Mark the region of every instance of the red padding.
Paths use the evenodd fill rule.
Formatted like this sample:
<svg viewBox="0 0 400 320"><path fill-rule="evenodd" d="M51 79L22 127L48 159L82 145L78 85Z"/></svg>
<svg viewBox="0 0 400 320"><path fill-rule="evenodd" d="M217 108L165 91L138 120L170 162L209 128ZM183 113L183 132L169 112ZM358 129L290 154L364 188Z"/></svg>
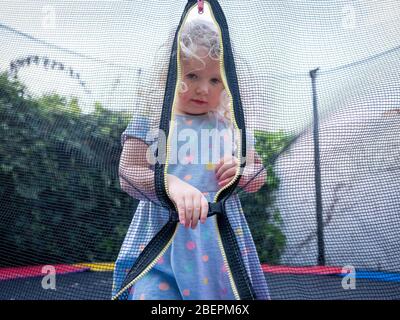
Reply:
<svg viewBox="0 0 400 320"><path fill-rule="evenodd" d="M300 267L278 266L271 266L266 264L262 264L262 269L263 271L268 273L285 274L316 274L320 275L329 274L341 274L342 272L342 268L340 267L326 266L312 266Z"/></svg>
<svg viewBox="0 0 400 320"><path fill-rule="evenodd" d="M31 277L42 276L49 274L48 269L43 269L44 265L40 265L38 266L28 266L20 267L0 268L0 280ZM90 268L86 267L80 267L68 265L54 265L56 274L62 274L76 272L80 272L90 270Z"/></svg>

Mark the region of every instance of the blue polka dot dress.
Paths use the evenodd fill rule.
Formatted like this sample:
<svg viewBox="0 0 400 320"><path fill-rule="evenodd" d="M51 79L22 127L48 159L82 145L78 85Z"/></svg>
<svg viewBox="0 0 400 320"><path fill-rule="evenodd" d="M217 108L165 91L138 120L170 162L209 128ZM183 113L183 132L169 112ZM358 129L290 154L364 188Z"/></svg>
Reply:
<svg viewBox="0 0 400 320"><path fill-rule="evenodd" d="M194 230L190 228L186 228L179 223L175 235L171 244L153 267L149 270L128 289L128 300L234 300L238 298L237 294L222 245L215 216L207 218L204 224L199 222ZM209 113L201 115L182 115L176 114L172 123L173 132L169 141L171 147L168 164L168 173L176 176L195 187L202 192L209 202L213 202L215 196L220 188L215 175L215 166L221 157L228 154L232 154L232 137L225 121L213 113ZM169 215L165 209L145 201L140 201L117 261L114 273L114 283L113 290L114 294L130 266L144 246L143 237L138 234L155 225L154 220L161 216L165 217ZM251 235L244 217L239 221L235 229L239 238L244 238L239 243L243 255L253 255L251 261L258 261L258 266L249 267L248 271L260 281L265 282ZM131 123L122 136L133 135L145 139L145 126L135 126ZM231 213L241 214L240 200L236 197L226 203L231 206ZM267 289L265 284L264 298L268 297ZM155 234L154 229L150 234ZM154 219L150 221L152 215Z"/></svg>

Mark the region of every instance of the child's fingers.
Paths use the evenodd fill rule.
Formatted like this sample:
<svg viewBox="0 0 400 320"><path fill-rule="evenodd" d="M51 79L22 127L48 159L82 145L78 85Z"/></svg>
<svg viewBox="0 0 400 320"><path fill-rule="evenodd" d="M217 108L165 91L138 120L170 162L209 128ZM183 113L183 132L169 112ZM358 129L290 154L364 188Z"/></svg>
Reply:
<svg viewBox="0 0 400 320"><path fill-rule="evenodd" d="M223 164L218 170L217 172L216 170L216 178L219 179L220 177L230 166L226 164Z"/></svg>
<svg viewBox="0 0 400 320"><path fill-rule="evenodd" d="M222 158L220 159L219 160L217 164L216 164L214 169L216 173L218 171L220 167L223 163L223 158Z"/></svg>
<svg viewBox="0 0 400 320"><path fill-rule="evenodd" d="M230 180L226 179L222 181L217 184L221 187L224 187L229 181Z"/></svg>
<svg viewBox="0 0 400 320"><path fill-rule="evenodd" d="M184 197L185 205L186 222L184 227L189 228L193 213L193 202L192 195L190 194L186 194Z"/></svg>
<svg viewBox="0 0 400 320"><path fill-rule="evenodd" d="M186 224L185 223L185 202L183 197L180 197L176 199L176 204L178 211L179 220L182 225Z"/></svg>
<svg viewBox="0 0 400 320"><path fill-rule="evenodd" d="M220 181L224 180L228 178L233 178L231 177L235 176L237 168L236 167L232 167L227 170L218 178L216 178Z"/></svg>
<svg viewBox="0 0 400 320"><path fill-rule="evenodd" d="M232 177L231 177L229 178L228 178L218 183L218 185L222 187L223 186L224 186L232 180Z"/></svg>
<svg viewBox="0 0 400 320"><path fill-rule="evenodd" d="M219 167L216 167L215 171L216 173L216 178L220 180L220 176L229 169L232 168L236 168L238 164L237 160L235 157L229 156L222 159L220 160L222 161Z"/></svg>
<svg viewBox="0 0 400 320"><path fill-rule="evenodd" d="M207 218L208 212L209 210L208 203L207 199L203 196L202 198L201 196L201 216L200 214L201 219L201 223L203 223L204 224Z"/></svg>
<svg viewBox="0 0 400 320"><path fill-rule="evenodd" d="M194 230L197 226L200 214L201 206L201 197L197 195L196 195L193 200L194 209L193 210L192 222L191 226Z"/></svg>
<svg viewBox="0 0 400 320"><path fill-rule="evenodd" d="M225 163L225 157L224 157L222 158L221 158L217 164L214 169L215 171L216 177L218 174L219 173L224 172L220 170L222 169L222 168Z"/></svg>

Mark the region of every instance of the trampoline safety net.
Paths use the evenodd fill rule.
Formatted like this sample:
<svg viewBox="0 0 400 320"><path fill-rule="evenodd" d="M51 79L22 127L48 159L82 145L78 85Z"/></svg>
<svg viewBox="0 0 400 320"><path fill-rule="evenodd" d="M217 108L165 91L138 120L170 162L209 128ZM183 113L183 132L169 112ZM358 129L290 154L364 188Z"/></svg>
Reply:
<svg viewBox="0 0 400 320"><path fill-rule="evenodd" d="M223 0L135 1L20 1L1 3L0 30L0 299L117 299L252 300L283 299L400 299L400 10L399 1L300 1Z"/></svg>

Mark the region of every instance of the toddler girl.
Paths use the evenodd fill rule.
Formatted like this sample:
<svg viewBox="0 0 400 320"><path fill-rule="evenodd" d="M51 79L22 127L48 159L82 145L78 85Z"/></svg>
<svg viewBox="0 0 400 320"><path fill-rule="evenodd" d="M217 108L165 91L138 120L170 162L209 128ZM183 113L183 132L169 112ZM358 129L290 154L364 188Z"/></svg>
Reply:
<svg viewBox="0 0 400 320"><path fill-rule="evenodd" d="M218 192L239 177L239 161L235 154L237 150L237 140L231 120L230 101L220 69L220 40L218 31L213 23L198 19L185 23L180 33L178 54L179 60L180 80L178 93L174 102L171 118L169 143L170 149L166 164L168 171L166 176L167 192L178 211L180 223L170 245L155 265L130 287L128 299L146 299L163 300L167 299L224 300L239 299L222 244L215 214L207 219L208 202L213 202ZM237 196L232 196L225 209L232 215L236 215L234 225L243 258L247 264L253 281L258 281L259 290L257 299L268 299L268 293L256 250ZM142 232L156 223L156 219L151 220L152 216L169 214L166 209L157 207L148 201L140 202L148 202L137 210L121 250L116 266L113 291L116 292L119 273L123 273L122 261L126 261L128 255L136 256L139 252L138 248L145 237ZM248 184L249 172L259 171L262 165L260 160L254 149L254 143L249 135L247 150L247 165L239 182L239 186L246 186L245 191L256 192L265 181L265 174L261 174ZM130 140L140 139L144 141L148 130L145 120L138 125L136 117L130 124L122 136L123 150L122 159L131 152L139 151L131 145Z"/></svg>

